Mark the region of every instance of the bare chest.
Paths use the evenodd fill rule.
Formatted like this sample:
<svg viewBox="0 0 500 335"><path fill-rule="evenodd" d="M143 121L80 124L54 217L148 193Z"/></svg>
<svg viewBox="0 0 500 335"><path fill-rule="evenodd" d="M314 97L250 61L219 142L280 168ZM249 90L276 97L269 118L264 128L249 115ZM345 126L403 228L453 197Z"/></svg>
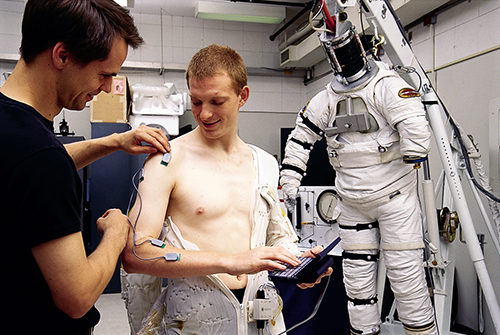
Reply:
<svg viewBox="0 0 500 335"><path fill-rule="evenodd" d="M255 186L256 172L252 160L238 164L222 164L222 162L209 163L187 164L177 179L176 184L172 192L167 215L170 215L179 227L185 238L195 243L203 250L221 251L226 252L231 251L236 252L248 249L251 232L251 209L256 190Z"/></svg>

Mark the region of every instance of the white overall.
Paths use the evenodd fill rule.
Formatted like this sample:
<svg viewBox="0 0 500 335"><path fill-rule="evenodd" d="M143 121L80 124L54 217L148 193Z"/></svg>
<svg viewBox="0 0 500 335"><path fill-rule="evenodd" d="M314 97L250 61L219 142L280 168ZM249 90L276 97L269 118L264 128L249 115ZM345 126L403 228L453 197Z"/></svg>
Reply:
<svg viewBox="0 0 500 335"><path fill-rule="evenodd" d="M249 320L248 309L248 302L253 300L257 289L262 285L269 282L267 271L253 275L249 275L246 290L241 304L223 282L215 275L184 278L169 278L167 286L158 298L159 291L152 282L151 276L137 275L140 280L135 280L132 274L123 279L125 295L132 333L137 333L138 327L137 322L139 318L142 322L142 330L137 334L257 334L256 323ZM259 246L282 246L296 255L301 254L295 243L297 238L289 221L283 215L276 192L279 173L276 159L257 147L249 146L253 149L255 166L257 171L257 181L253 205L251 247L255 248ZM174 222L169 217L164 224L164 242L178 248L188 250L199 250L196 245L185 240ZM281 313L276 319L274 324L268 324L272 335L286 330ZM153 288L157 298L151 310L151 295L148 288ZM146 307L149 314L144 320Z"/></svg>

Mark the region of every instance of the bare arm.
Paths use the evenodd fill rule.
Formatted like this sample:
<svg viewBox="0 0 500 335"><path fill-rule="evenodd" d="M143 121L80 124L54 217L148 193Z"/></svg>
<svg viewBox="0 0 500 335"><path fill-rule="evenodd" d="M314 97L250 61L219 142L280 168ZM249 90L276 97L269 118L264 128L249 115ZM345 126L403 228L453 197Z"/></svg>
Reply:
<svg viewBox="0 0 500 335"><path fill-rule="evenodd" d="M176 161L182 153L173 152L171 161L167 167L160 163L162 155L154 155L145 163L144 180L139 186L140 194L130 215L131 222L135 225L137 220L135 253L142 258L150 258L161 257L168 253L181 253L180 261L167 261L162 258L155 260L144 261L133 255L134 235L132 229L129 235L129 240L122 256L123 263L126 271L132 273L144 273L167 278L198 276L220 273L228 273L232 275L250 274L265 270L284 269L285 267L276 261L298 265L296 257L282 247L263 247L254 249L244 253L236 254L226 254L214 252L181 250L168 245L163 248L153 246L148 240L157 239L161 232L170 196L175 185L174 181L175 169L181 168Z"/></svg>
<svg viewBox="0 0 500 335"><path fill-rule="evenodd" d="M119 210L115 209L107 211L97 222L99 232L102 234L102 239L96 250L87 258L81 233L74 233L58 239L50 241L32 248L33 254L49 287L56 306L72 318L80 318L92 307L102 293L109 282L114 272L118 258L126 243L129 226L127 219Z"/></svg>
<svg viewBox="0 0 500 335"><path fill-rule="evenodd" d="M137 128L123 133L116 133L105 137L67 144L66 143L65 147L75 163L77 169L82 168L99 159L117 151L122 150L130 154L140 154L144 153L149 154L159 152L165 153L170 150L168 140L165 135L160 129L143 126ZM152 145L142 145L143 141Z"/></svg>

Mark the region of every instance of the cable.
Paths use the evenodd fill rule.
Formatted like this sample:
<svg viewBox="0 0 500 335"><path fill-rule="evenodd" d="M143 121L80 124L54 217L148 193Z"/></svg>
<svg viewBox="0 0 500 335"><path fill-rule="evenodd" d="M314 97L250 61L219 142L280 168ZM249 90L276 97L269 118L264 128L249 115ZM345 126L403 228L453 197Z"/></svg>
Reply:
<svg viewBox="0 0 500 335"><path fill-rule="evenodd" d="M413 74L413 73L417 75L419 79L419 84L417 90L419 93L422 87L422 79L420 75L416 70L414 67L409 66L395 65L391 65L390 68L400 73Z"/></svg>
<svg viewBox="0 0 500 335"><path fill-rule="evenodd" d="M319 28L315 27L313 22L316 18L322 11L323 6L324 4L322 0L319 8L317 13L315 15L314 12L314 5L311 9L309 16L309 23L312 29L318 32L324 31L328 33L334 34L334 32L328 29L323 28Z"/></svg>
<svg viewBox="0 0 500 335"><path fill-rule="evenodd" d="M335 32L336 28L336 24L335 19L331 16L325 3L324 4L324 0L320 0L321 4L322 4L322 8L325 18L326 25L331 31Z"/></svg>
<svg viewBox="0 0 500 335"><path fill-rule="evenodd" d="M328 276L326 285L325 286L312 312L309 317L302 321L297 323L291 327L284 331L276 335L281 335L294 329L304 324L309 321L316 315L317 311L318 311L330 282L332 276Z"/></svg>
<svg viewBox="0 0 500 335"><path fill-rule="evenodd" d="M470 176L470 178L475 186L485 195L496 202L500 202L500 199L482 187L477 181L472 171L469 154L467 149L463 141L459 128L449 113L446 107L439 96L435 93L448 119L460 147L461 152L464 157L464 162L466 166L466 169Z"/></svg>
<svg viewBox="0 0 500 335"><path fill-rule="evenodd" d="M132 229L133 233L133 241L132 250L134 255L139 259L145 261L150 261L160 259L164 259L167 261L180 261L180 254L176 253L166 253L166 255L149 258L144 258L138 255L136 251L136 247L140 246L148 242L155 246L163 249L166 245L163 241L156 239L149 239L137 244L136 239L136 228L140 215L142 211L142 198L140 192L138 188L138 184L144 179L143 172L144 174L144 168L141 168L133 175L132 180L132 184L139 200L139 207L137 216L133 225L128 216L131 210L131 206L134 194L134 192L132 192L128 205L127 210L127 219ZM136 186L135 179L139 174L139 180Z"/></svg>

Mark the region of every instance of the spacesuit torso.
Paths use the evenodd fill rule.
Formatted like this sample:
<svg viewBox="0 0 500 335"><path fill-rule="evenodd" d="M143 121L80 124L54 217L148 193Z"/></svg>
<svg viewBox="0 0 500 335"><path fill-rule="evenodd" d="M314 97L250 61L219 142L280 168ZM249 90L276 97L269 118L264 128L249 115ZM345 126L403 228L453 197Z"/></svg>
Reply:
<svg viewBox="0 0 500 335"><path fill-rule="evenodd" d="M337 171L336 180L337 191L343 200L355 203L371 201L389 194L392 190L408 183L406 176L412 171L412 166L403 163L402 156L426 156L429 148L430 140L430 133L418 93L409 87L395 72L390 70L385 63L375 61L377 73L368 83L354 90L339 90L337 86L330 84L313 98L302 111L297 120L298 125L306 118L315 125L326 135L328 157L333 168ZM365 114L368 121L368 129L363 131L345 131L336 119L349 113L348 101L352 101L352 113ZM295 143L288 143L286 157L283 163L300 167L305 171L309 152ZM318 134L306 126L298 127L289 135L305 143L313 143L321 138L322 134ZM338 132L330 129L339 128ZM406 126L411 123L411 127ZM286 174L285 169L282 174Z"/></svg>

